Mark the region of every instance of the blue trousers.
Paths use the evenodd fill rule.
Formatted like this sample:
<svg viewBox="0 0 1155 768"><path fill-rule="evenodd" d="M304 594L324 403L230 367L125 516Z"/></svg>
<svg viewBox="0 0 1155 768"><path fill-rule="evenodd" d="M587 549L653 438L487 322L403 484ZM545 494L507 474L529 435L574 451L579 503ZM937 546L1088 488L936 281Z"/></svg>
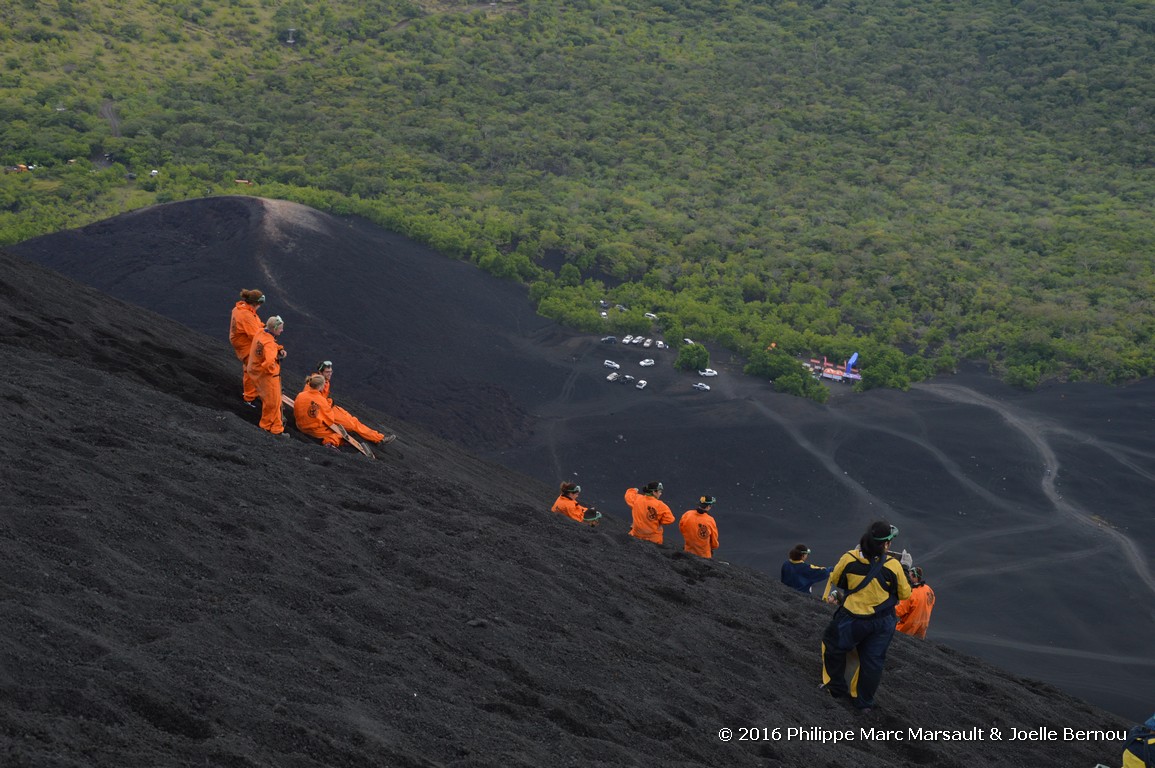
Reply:
<svg viewBox="0 0 1155 768"><path fill-rule="evenodd" d="M874 706L874 697L880 684L887 650L895 631L897 620L893 612L885 616L862 618L840 609L832 618L823 636L823 660L824 670L829 679L828 688L833 696L854 696L854 705L861 708ZM847 684L845 677L847 653L856 649L859 659L859 667L856 690L852 693Z"/></svg>

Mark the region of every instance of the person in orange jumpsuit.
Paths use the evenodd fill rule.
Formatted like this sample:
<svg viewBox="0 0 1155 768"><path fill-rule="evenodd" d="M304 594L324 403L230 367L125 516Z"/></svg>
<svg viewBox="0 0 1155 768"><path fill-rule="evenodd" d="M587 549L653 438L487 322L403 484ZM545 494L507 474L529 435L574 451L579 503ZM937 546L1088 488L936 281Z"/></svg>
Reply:
<svg viewBox="0 0 1155 768"><path fill-rule="evenodd" d="M282 408L281 362L286 355L284 348L275 339L283 333L284 323L280 316L272 316L267 321L264 328L255 335L250 350L247 369L255 384L259 397L262 402L261 428L275 435L283 435Z"/></svg>
<svg viewBox="0 0 1155 768"><path fill-rule="evenodd" d="M917 566L909 568L908 576L911 587L911 593L910 597L899 602L895 609L898 622L896 629L900 632L919 638L925 638L935 601L935 592L925 583L923 569Z"/></svg>
<svg viewBox="0 0 1155 768"><path fill-rule="evenodd" d="M298 430L305 434L321 440L323 445L337 449L344 441L342 436L332 430L330 426L336 423L330 402L321 392L326 380L321 374L317 373L309 376L303 389L294 400L294 417Z"/></svg>
<svg viewBox="0 0 1155 768"><path fill-rule="evenodd" d="M229 339L242 366L243 401L251 407L255 407L254 401L258 395L256 386L247 369L248 359L254 337L264 326L257 312L266 299L262 291L255 289L245 289L240 292L240 299L235 305L231 314L229 333Z"/></svg>
<svg viewBox="0 0 1155 768"><path fill-rule="evenodd" d="M559 490L559 496L552 506L551 511L564 515L578 522L586 523L595 527L601 516L595 507L586 507L578 503L577 497L581 492L580 485L568 482L561 482Z"/></svg>
<svg viewBox="0 0 1155 768"><path fill-rule="evenodd" d="M396 435L387 435L371 428L366 425L343 408L334 404L330 393L333 365L331 361L326 360L319 363L316 371L324 377L324 384L320 391L330 404L335 422L351 433L356 434L373 443L379 444L391 442L396 439Z"/></svg>
<svg viewBox="0 0 1155 768"><path fill-rule="evenodd" d="M708 494L700 496L697 509L688 510L683 514L679 522L679 529L685 541L684 550L704 558L712 559L712 552L720 546L716 521L710 514L712 507L716 502L715 498Z"/></svg>
<svg viewBox="0 0 1155 768"><path fill-rule="evenodd" d="M641 489L631 488L625 492L625 501L631 507L633 524L629 532L631 536L658 544L663 544L663 526L676 522L670 507L660 500L664 488L661 482L650 482Z"/></svg>

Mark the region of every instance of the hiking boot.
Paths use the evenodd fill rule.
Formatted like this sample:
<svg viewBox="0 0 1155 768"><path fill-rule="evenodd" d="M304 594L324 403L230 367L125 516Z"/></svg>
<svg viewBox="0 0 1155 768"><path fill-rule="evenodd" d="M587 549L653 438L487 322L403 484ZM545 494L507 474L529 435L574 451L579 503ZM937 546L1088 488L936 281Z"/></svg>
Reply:
<svg viewBox="0 0 1155 768"><path fill-rule="evenodd" d="M397 436L394 434L390 434L385 436L382 440L377 443L379 445L385 445L390 443L396 440Z"/></svg>

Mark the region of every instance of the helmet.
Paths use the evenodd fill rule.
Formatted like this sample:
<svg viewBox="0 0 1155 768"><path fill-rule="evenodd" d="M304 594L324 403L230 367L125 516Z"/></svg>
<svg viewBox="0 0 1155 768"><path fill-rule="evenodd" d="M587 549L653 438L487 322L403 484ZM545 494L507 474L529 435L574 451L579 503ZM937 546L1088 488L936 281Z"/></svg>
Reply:
<svg viewBox="0 0 1155 768"><path fill-rule="evenodd" d="M924 576L923 569L918 566L912 566L909 570L909 579L912 584L920 584L924 583Z"/></svg>
<svg viewBox="0 0 1155 768"><path fill-rule="evenodd" d="M664 490L664 486L661 482L654 481L647 483L642 492L651 493Z"/></svg>
<svg viewBox="0 0 1155 768"><path fill-rule="evenodd" d="M716 498L709 494L702 494L699 499L699 506L708 506L712 505L716 503Z"/></svg>

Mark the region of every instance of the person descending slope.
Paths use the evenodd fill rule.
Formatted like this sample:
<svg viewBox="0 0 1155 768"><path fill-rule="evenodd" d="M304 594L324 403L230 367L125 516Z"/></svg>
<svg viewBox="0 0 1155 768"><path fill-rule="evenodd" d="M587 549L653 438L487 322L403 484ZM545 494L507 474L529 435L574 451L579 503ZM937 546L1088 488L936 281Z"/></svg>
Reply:
<svg viewBox="0 0 1155 768"><path fill-rule="evenodd" d="M676 522L672 512L660 499L664 489L662 483L654 481L647 484L641 489L631 488L627 490L624 497L627 504L631 507L633 524L629 532L631 536L659 544L663 543L663 526Z"/></svg>
<svg viewBox="0 0 1155 768"><path fill-rule="evenodd" d="M267 321L264 328L255 335L249 353L247 370L253 379L262 403L261 428L275 435L282 435L284 431L282 420L282 405L281 362L286 355L284 348L275 339L283 333L284 323L280 316L272 316Z"/></svg>
<svg viewBox="0 0 1155 768"><path fill-rule="evenodd" d="M842 590L842 604L835 612L822 637L823 683L834 698L849 698L856 708L869 711L874 705L874 697L880 683L886 654L896 627L895 605L911 595L911 588L899 560L888 551L899 530L882 519L871 524L860 540L859 547L844 554L829 577L824 597L830 603L838 600L830 594L836 588ZM846 657L850 651L858 651L859 668L848 685L846 678Z"/></svg>
<svg viewBox="0 0 1155 768"><path fill-rule="evenodd" d="M1155 768L1155 714L1144 723L1135 726L1128 732L1127 741L1124 748L1122 768Z"/></svg>
<svg viewBox="0 0 1155 768"><path fill-rule="evenodd" d="M351 432L360 436L370 442L377 444L386 444L396 440L396 435L388 435L368 427L342 407L335 405L330 392L333 369L332 361L327 360L318 363L317 372L323 376L325 382L320 390L321 395L327 399L336 423Z"/></svg>
<svg viewBox="0 0 1155 768"><path fill-rule="evenodd" d="M243 401L251 407L256 407L254 401L258 395L255 384L247 369L248 359L253 339L264 327L257 311L265 301L265 296L259 289L243 289L240 293L240 299L233 308L230 320L229 339L242 366Z"/></svg>
<svg viewBox="0 0 1155 768"><path fill-rule="evenodd" d="M683 514L679 522L679 529L685 541L684 550L704 558L711 559L713 551L719 547L719 539L716 521L710 513L716 500L712 495L704 494L699 497L699 502L696 509L688 510Z"/></svg>
<svg viewBox="0 0 1155 768"><path fill-rule="evenodd" d="M935 594L932 588L925 582L923 568L913 565L908 571L908 579L911 585L912 592L910 597L900 602L896 608L897 626L897 631L919 638L925 638L933 608L935 604Z"/></svg>
<svg viewBox="0 0 1155 768"><path fill-rule="evenodd" d="M559 494L550 511L564 515L575 521L586 523L595 527L602 516L596 508L582 506L577 499L581 492L581 486L570 482L561 482L559 489Z"/></svg>

